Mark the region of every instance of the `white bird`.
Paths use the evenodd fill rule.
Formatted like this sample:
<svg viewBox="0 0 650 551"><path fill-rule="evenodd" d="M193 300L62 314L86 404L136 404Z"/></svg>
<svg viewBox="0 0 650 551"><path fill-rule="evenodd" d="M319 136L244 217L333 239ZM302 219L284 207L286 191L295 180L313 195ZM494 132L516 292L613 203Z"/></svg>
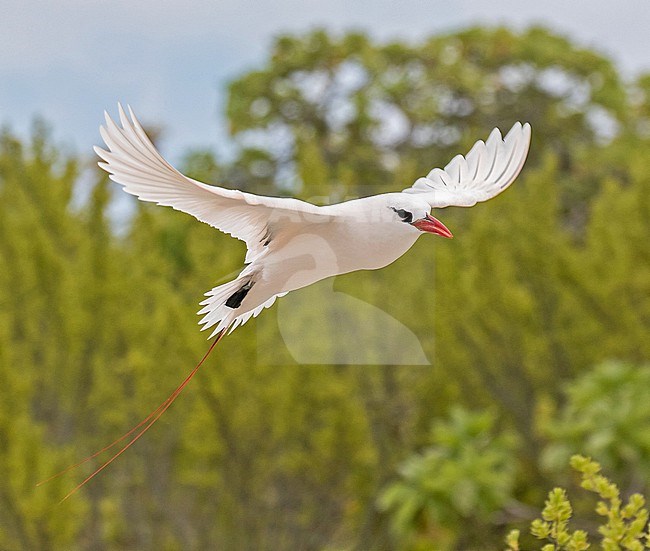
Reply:
<svg viewBox="0 0 650 551"><path fill-rule="evenodd" d="M202 303L203 329L213 328L210 337L217 335L208 352L172 394L143 420L121 437L92 455L48 479L53 479L109 450L124 440L130 438L112 457L103 463L63 498L67 499L122 454L143 435L168 408L193 377L215 346L225 334L272 305L277 298L328 277L359 270L378 269L390 264L407 252L423 232L452 238L446 226L430 214L432 209L454 205L467 207L496 196L508 187L521 171L528 152L531 132L529 124L516 123L503 140L498 129L493 130L486 142L478 141L465 157L458 155L443 169L436 168L402 192L381 194L327 206L318 206L292 198L267 197L205 184L184 176L169 164L156 149L129 107L130 119L118 103L121 128L105 112L106 124L100 131L109 151L95 147L95 151L104 160L98 164L127 192L141 199L186 212L224 232L244 241L247 246L246 265L236 279L212 289Z"/></svg>
<svg viewBox="0 0 650 551"><path fill-rule="evenodd" d="M118 103L120 127L105 112L106 126L99 129L108 151L95 146L95 151L104 161L97 163L127 192L142 200L173 207L245 242L247 246L244 268L236 279L208 291L201 310L203 330L213 328L210 337L233 330L274 303L277 298L328 277L355 271L378 269L390 264L407 252L423 232L450 238L452 234L444 225L430 214L432 209L453 206L469 207L498 195L512 183L521 171L529 149L531 132L530 125L516 122L503 140L498 129L493 130L486 142L478 141L465 157L458 155L443 169L435 168L402 192L381 194L326 206L318 206L293 198L267 197L205 184L187 177L174 168L161 156L147 136L130 107L129 118Z"/></svg>

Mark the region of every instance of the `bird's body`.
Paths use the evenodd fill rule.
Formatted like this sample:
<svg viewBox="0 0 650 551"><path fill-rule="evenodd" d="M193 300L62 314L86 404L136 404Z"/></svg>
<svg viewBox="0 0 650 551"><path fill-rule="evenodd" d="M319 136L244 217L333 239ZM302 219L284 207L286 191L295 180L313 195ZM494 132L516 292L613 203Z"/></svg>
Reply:
<svg viewBox="0 0 650 551"><path fill-rule="evenodd" d="M247 243L246 265L236 279L212 289L202 303L202 329L212 329L212 336L227 330L231 331L274 303L276 298L325 278L354 271L378 269L391 263L408 251L424 231L451 238L450 230L429 214L432 209L451 205L468 206L489 199L509 186L521 170L527 154L530 137L530 126L516 123L503 141L498 130L493 131L486 143L479 140L465 158L457 156L443 169L435 169L402 192L383 194L326 206L318 206L292 198L265 197L209 185L187 178L166 162L151 143L131 110L130 119L119 105L121 128L106 114L106 127L100 129L109 151L95 148L103 162L98 163L128 192L143 199L183 211Z"/></svg>
<svg viewBox="0 0 650 551"><path fill-rule="evenodd" d="M207 314L203 321L208 325L214 320L223 320L222 326L217 325L217 332L229 324L229 318L233 320L233 329L240 323L244 323L252 315L256 315L265 307L271 306L278 297L326 278L360 270L374 270L389 265L404 254L415 242L421 232L408 224L402 224L396 230L390 220L391 215L386 206L390 193L351 201L336 205L320 207L318 214L310 215L311 219L292 223L280 221L278 229L272 232L259 254L246 266L237 279L210 291L204 303L204 309L198 313ZM235 295L229 307L227 300ZM243 289L239 296L234 294Z"/></svg>

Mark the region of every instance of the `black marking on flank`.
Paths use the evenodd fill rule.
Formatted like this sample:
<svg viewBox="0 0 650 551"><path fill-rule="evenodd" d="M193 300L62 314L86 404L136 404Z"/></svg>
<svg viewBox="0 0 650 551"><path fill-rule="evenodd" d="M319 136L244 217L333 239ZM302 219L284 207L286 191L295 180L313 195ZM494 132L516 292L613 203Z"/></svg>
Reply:
<svg viewBox="0 0 650 551"><path fill-rule="evenodd" d="M264 247L268 246L271 242L272 240L272 236L269 228L267 226L267 228L264 235L260 241L263 245Z"/></svg>
<svg viewBox="0 0 650 551"><path fill-rule="evenodd" d="M252 287L253 282L248 282L239 289L228 298L225 304L228 308L234 309L238 308Z"/></svg>

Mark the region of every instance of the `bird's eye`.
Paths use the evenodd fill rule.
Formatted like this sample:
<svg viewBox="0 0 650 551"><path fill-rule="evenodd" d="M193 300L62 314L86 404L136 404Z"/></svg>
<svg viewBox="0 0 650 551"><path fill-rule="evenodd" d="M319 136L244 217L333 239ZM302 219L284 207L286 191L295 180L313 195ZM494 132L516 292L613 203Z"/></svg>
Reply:
<svg viewBox="0 0 650 551"><path fill-rule="evenodd" d="M413 218L413 214L403 209L397 209L393 208L393 209L403 222L410 223L412 222Z"/></svg>

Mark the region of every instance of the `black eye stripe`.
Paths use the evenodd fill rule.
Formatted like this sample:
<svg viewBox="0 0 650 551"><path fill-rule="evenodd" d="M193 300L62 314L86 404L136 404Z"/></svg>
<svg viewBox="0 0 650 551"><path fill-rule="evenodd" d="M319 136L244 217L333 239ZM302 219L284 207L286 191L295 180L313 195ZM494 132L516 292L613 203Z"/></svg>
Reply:
<svg viewBox="0 0 650 551"><path fill-rule="evenodd" d="M403 221L407 223L411 223L413 219L413 214L403 209L397 209L393 208L393 209L402 220Z"/></svg>

